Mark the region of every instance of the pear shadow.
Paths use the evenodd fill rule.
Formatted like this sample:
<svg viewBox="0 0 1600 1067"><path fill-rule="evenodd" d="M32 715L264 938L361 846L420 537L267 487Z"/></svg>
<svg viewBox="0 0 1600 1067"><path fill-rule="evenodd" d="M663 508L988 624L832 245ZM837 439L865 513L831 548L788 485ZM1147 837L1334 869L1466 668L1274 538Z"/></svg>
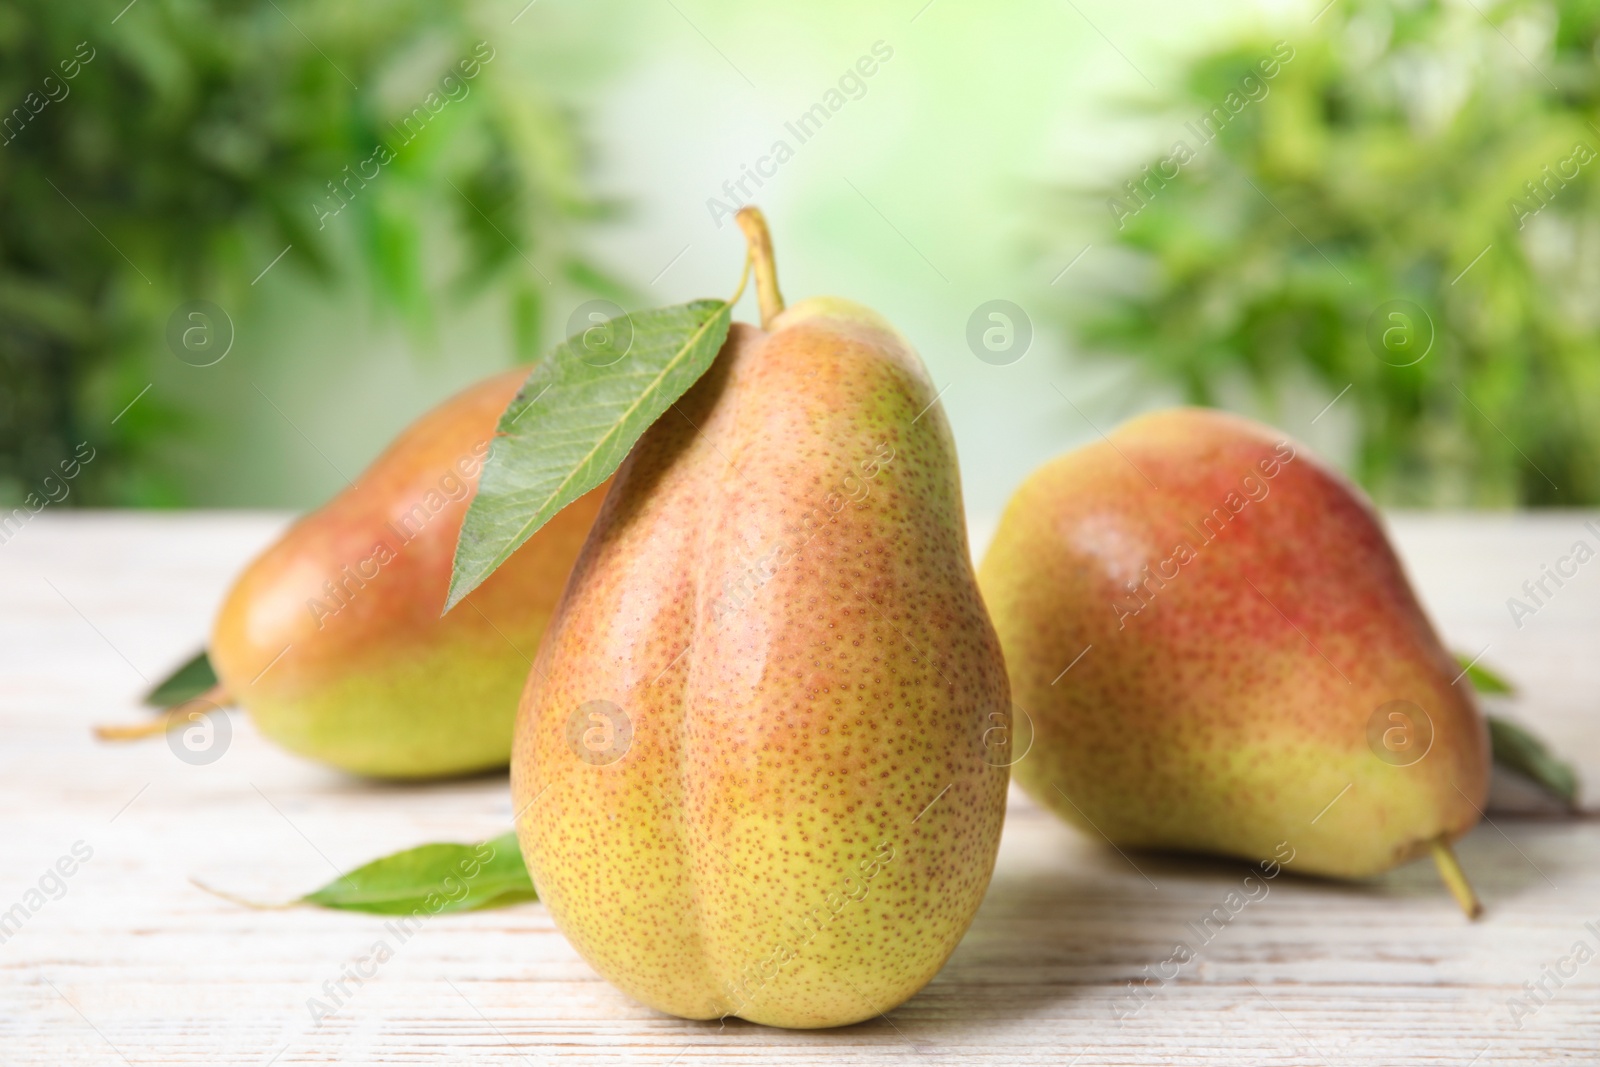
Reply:
<svg viewBox="0 0 1600 1067"><path fill-rule="evenodd" d="M509 769L506 765L478 770L425 778L383 777L370 777L331 770L321 790L324 794L340 796L373 795L387 795L397 793L413 793L422 794L459 789L463 785L482 785L509 782Z"/></svg>
<svg viewBox="0 0 1600 1067"><path fill-rule="evenodd" d="M1043 812L1013 809L1006 830L1015 837L968 932L939 975L925 989L891 1014L893 1026L920 1041L937 1042L936 1034L975 1021L997 1024L1040 1015L1089 1014L1113 1022L1114 1003L1182 945L1194 948L1198 959L1230 966L1257 959L1281 962L1302 951L1308 959L1338 950L1317 936L1321 917L1331 911L1375 927L1436 942L1470 940L1472 924L1461 913L1427 855L1371 879L1345 880L1295 872L1287 867L1268 879L1259 864L1225 857L1168 850L1122 850L1060 826L1039 826ZM1593 848L1592 820L1497 819L1482 823L1454 846L1487 909L1482 924L1515 910L1521 898L1547 892L1578 875L1574 858ZM1231 914L1222 906L1230 894L1249 900ZM1264 931L1276 931L1276 944L1262 940Z"/></svg>
<svg viewBox="0 0 1600 1067"><path fill-rule="evenodd" d="M1250 872L1249 866L1210 858L1187 858L1161 853L1119 853L1084 839L1065 863L1039 864L1023 870L998 869L969 931L937 978L897 1013L951 1019L1000 1021L1050 1012L1075 999L1103 998L1170 954L1198 912L1197 895L1221 896ZM1171 892L1180 883L1188 883L1189 892Z"/></svg>
<svg viewBox="0 0 1600 1067"><path fill-rule="evenodd" d="M688 1020L657 1012L653 1017L676 1028L675 1040L682 1039L690 1047L714 1048L719 1042L753 1051L768 1052L775 1048L800 1048L821 1046L841 1055L876 1056L886 1051L900 1053L908 1051L921 1056L944 1056L959 1053L957 1048L927 1038L937 1030L906 1017L907 1008L925 994L918 994L912 1001L868 1019L842 1026L792 1029L756 1023L737 1017L708 1020Z"/></svg>

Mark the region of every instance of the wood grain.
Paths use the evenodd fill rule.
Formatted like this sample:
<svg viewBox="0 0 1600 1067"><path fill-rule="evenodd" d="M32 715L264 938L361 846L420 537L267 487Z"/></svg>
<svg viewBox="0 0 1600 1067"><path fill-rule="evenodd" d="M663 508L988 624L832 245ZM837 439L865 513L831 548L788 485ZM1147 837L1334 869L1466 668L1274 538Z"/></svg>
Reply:
<svg viewBox="0 0 1600 1067"><path fill-rule="evenodd" d="M210 766L187 765L161 742L119 748L93 742L91 724L137 718L137 695L196 647L229 576L283 526L283 515L45 513L0 548L0 813L0 914L20 902L31 914L0 945L0 1064L597 1063L689 1064L949 1062L995 1064L1600 1064L1600 957L1580 966L1539 1010L1514 1024L1506 1002L1583 942L1600 950L1600 821L1492 816L1459 849L1490 911L1469 926L1424 863L1357 886L1283 876L1203 938L1195 930L1250 873L1244 865L1144 854L1124 856L1085 839L1014 792L997 873L976 922L942 974L911 1002L872 1022L825 1033L684 1022L643 1009L598 979L555 931L541 905L431 919L403 944L375 917L310 909L252 912L201 892L190 878L257 899L289 899L366 858L427 840L471 840L502 832L512 814L503 776L407 788L354 781L276 751L236 715L226 753ZM1591 563L1516 627L1505 601L1571 546L1592 514L1528 517L1397 516L1390 520L1399 546L1447 640L1513 678L1523 693L1504 709L1537 729L1600 784L1600 562ZM331 1016L315 1022L307 1005L383 939L394 952L367 980L350 982ZM27 896L76 845L93 852L62 884L60 899ZM1189 963L1164 968L1180 941L1195 950Z"/></svg>

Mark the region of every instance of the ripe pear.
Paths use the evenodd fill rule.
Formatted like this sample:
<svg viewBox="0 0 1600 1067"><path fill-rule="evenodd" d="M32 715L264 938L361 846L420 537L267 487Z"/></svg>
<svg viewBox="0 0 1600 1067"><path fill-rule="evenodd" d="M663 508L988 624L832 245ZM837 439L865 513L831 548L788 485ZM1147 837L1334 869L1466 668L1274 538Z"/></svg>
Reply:
<svg viewBox="0 0 1600 1067"><path fill-rule="evenodd" d="M847 300L817 297L782 310L763 222L751 208L738 217L751 240L764 327L737 324L707 374L640 439L618 472L530 674L518 718L511 779L521 848L541 898L571 943L601 974L642 1003L688 1019L728 1017L793 1028L837 1026L877 1016L909 998L939 970L967 928L988 884L1000 835L1008 776L1003 742L1010 709L1003 663L970 563L953 440L924 367L907 342L880 315Z"/></svg>
<svg viewBox="0 0 1600 1067"><path fill-rule="evenodd" d="M1487 791L1491 761L1484 719L1420 605L1372 507L1355 487L1282 434L1250 421L1209 410L1177 409L1132 420L1103 441L1058 458L1033 473L1010 501L980 569L980 584L1002 641L1018 710L1031 716L1034 746L1013 770L1026 792L1064 818L1119 845L1217 853L1257 860L1292 858L1294 871L1346 878L1374 875L1432 850L1460 896L1448 844L1477 824Z"/></svg>
<svg viewBox="0 0 1600 1067"><path fill-rule="evenodd" d="M410 425L346 490L296 523L249 565L230 590L215 621L209 652L226 696L247 708L261 732L294 752L357 774L388 778L415 778L460 774L503 766L509 759L518 696L541 637L603 496L603 486L572 503L539 531L460 607L441 618L457 536L501 414L527 375L524 368L490 378L445 401Z"/></svg>

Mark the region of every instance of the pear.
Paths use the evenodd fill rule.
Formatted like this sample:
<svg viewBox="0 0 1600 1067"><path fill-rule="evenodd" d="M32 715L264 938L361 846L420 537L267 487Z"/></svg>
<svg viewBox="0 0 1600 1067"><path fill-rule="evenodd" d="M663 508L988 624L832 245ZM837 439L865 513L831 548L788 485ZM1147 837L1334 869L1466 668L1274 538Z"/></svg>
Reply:
<svg viewBox="0 0 1600 1067"><path fill-rule="evenodd" d="M1447 847L1479 821L1491 769L1486 727L1469 690L1426 617L1371 505L1355 487L1279 432L1243 419L1207 410L1177 409L1132 420L1103 441L1058 458L1033 473L1010 500L980 569L980 583L1004 648L1017 708L1031 718L1034 742L1013 772L1029 795L1085 830L1125 846L1206 852L1288 864L1294 871L1343 878L1372 876L1431 851L1470 914L1478 908Z"/></svg>
<svg viewBox="0 0 1600 1067"><path fill-rule="evenodd" d="M749 208L738 217L751 242L764 327L736 324L709 371L640 439L621 467L577 564L522 696L511 778L520 843L535 885L557 924L594 969L640 1002L684 1018L731 1017L794 1028L837 1026L880 1015L910 997L940 969L973 918L991 874L1004 814L1009 697L1001 655L970 562L953 441L925 369L904 338L872 310L839 298L815 298L782 310L763 220Z"/></svg>
<svg viewBox="0 0 1600 1067"><path fill-rule="evenodd" d="M527 375L524 368L490 378L445 401L410 425L346 490L296 523L247 567L231 588L216 619L208 651L221 683L213 702L235 701L247 708L261 732L294 752L362 776L414 778L462 774L507 764L519 694L532 658L604 494L603 486L574 502L543 527L458 609L441 618L456 540L500 415Z"/></svg>

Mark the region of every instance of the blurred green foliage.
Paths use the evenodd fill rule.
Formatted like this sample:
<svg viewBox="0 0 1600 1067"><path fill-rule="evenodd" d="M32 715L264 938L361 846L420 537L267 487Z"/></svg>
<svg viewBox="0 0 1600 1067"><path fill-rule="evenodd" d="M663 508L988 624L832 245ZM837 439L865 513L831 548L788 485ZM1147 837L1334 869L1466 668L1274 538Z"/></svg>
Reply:
<svg viewBox="0 0 1600 1067"><path fill-rule="evenodd" d="M1127 357L1201 404L1218 404L1246 389L1271 412L1296 388L1353 406L1358 426L1354 474L1383 503L1418 506L1595 505L1600 499L1600 210L1594 178L1600 171L1600 4L1592 0L1462 2L1339 0L1312 27L1283 34L1291 54L1268 76L1278 41L1266 36L1236 41L1191 63L1177 91L1153 111L1181 142L1121 186L1069 200L1099 215L1102 238L1122 262L1067 312L1084 349Z"/></svg>
<svg viewBox="0 0 1600 1067"><path fill-rule="evenodd" d="M84 440L96 451L73 484L73 503L177 504L182 494L142 459L159 440L185 432L188 417L151 395L116 417L146 384L137 356L163 347L168 317L184 299L207 298L235 313L247 304L252 280L288 246L275 271L297 270L373 292L426 340L441 300L463 300L496 286L507 292L523 357L539 346L545 297L555 282L607 293L615 288L572 250L572 229L608 210L583 192L580 147L571 120L516 63L495 51L507 14L499 7L489 28L468 0L148 0L83 3L20 0L0 7L0 503L16 504ZM442 294L429 282L443 256L458 280Z"/></svg>

